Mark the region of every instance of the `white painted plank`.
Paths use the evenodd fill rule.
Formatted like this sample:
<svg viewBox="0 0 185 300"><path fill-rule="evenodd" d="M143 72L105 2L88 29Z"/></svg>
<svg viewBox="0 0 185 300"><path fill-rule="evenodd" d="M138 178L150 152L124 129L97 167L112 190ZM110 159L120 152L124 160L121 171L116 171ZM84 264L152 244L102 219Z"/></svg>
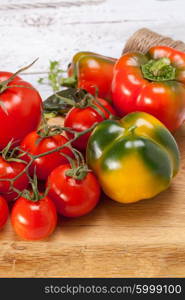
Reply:
<svg viewBox="0 0 185 300"><path fill-rule="evenodd" d="M90 1L80 0L52 1L36 0L32 1L24 0L17 1L13 0L1 0L0 13L1 60L1 69L14 71L21 66L30 62L37 57L41 57L36 65L32 67L32 71L46 71L49 59L54 60L60 60L65 67L74 53L81 50L89 50L101 53L108 56L119 57L122 49L125 42L133 32L142 27L146 27L165 35L169 35L175 39L185 39L184 34L184 20L185 0L129 0L96 0ZM21 5L28 4L49 3L58 3L62 6L56 9L52 8L33 8L21 9ZM19 9L13 10L9 9L5 10L1 10L2 6L19 5ZM45 87L40 85L41 94L45 97L51 92ZM36 83L37 76L30 76L28 78L32 83Z"/></svg>

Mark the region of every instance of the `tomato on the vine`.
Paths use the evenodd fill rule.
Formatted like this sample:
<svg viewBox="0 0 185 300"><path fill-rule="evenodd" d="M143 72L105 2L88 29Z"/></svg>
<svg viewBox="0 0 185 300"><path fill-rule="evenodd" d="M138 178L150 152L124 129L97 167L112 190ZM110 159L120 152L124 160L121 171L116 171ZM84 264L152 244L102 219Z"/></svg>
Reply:
<svg viewBox="0 0 185 300"><path fill-rule="evenodd" d="M0 149L3 149L7 145L9 141L13 140L14 146L20 144L21 140L30 132L36 129L40 123L41 117L42 100L37 90L33 88L33 86L27 82L22 80L19 76L15 76L11 81L6 83L6 81L10 79L13 74L8 72L2 72L1 70L0 75L0 129Z"/></svg>
<svg viewBox="0 0 185 300"><path fill-rule="evenodd" d="M11 186L10 179L14 179L16 177L25 169L26 165L25 163L16 161L6 160L1 156L0 157L0 194L9 201L13 200L18 196L17 192L12 190ZM29 183L29 179L26 173L23 173L22 175L13 182L13 187L20 191L22 191L27 187Z"/></svg>
<svg viewBox="0 0 185 300"><path fill-rule="evenodd" d="M49 197L45 196L37 201L34 201L21 197L16 201L13 207L11 215L11 220L15 231L18 235L24 239L29 240L38 240L43 239L49 236L54 230L56 226L57 220L57 215L55 206L52 200Z"/></svg>
<svg viewBox="0 0 185 300"><path fill-rule="evenodd" d="M28 134L22 142L21 145L21 149L34 155L38 155L47 152L63 145L68 142L67 138L60 134L58 134L41 138L39 134L35 131ZM34 161L30 167L30 174L33 175L35 170L38 179L42 180L46 180L49 175L53 169L60 165L68 162L68 159L61 154L67 155L73 158L73 154L69 147L64 147L63 149L41 157L34 160ZM30 161L29 155L25 154L21 158L28 162Z"/></svg>
<svg viewBox="0 0 185 300"><path fill-rule="evenodd" d="M115 115L116 115L116 113L112 106L106 101L104 99L98 98L94 98L92 102L92 105L87 104L87 106L77 107L72 108L65 117L64 124L65 127L68 127L77 132L81 132L88 129L94 125L96 123L102 122L104 119L108 119L110 115L110 114ZM72 143L74 147L75 147L80 150L85 150L87 145L88 140L91 133L92 132L89 132L81 136ZM73 133L69 132L65 132L70 139L74 137Z"/></svg>
<svg viewBox="0 0 185 300"><path fill-rule="evenodd" d="M67 217L77 217L82 216L92 211L99 201L100 195L100 186L94 174L90 171L88 171L85 177L81 179L77 179L68 175L67 173L72 167L68 164L62 165L53 170L48 179L47 185L49 189L49 193L48 194L53 201L55 202L58 213Z"/></svg>
<svg viewBox="0 0 185 300"><path fill-rule="evenodd" d="M1 195L0 198L0 229L4 226L7 221L9 213L9 211L8 206L6 201Z"/></svg>

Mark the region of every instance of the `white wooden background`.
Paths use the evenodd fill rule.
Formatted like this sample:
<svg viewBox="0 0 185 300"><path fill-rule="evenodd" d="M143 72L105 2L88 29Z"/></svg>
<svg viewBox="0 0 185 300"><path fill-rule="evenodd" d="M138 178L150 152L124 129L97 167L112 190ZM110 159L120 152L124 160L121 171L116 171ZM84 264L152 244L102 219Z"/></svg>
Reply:
<svg viewBox="0 0 185 300"><path fill-rule="evenodd" d="M60 60L65 67L75 52L82 50L88 50L98 52L108 56L119 57L125 42L133 32L142 27L146 27L165 35L169 35L175 39L185 40L185 0L30 0L0 0L0 36L1 40L0 53L0 70L14 71L18 68L32 61L34 58L39 57L39 61L36 64L29 72L47 72L48 60ZM50 93L48 87L37 85L37 78L41 76L37 74L23 75L37 87L38 87L43 98L47 97Z"/></svg>
<svg viewBox="0 0 185 300"><path fill-rule="evenodd" d="M184 275L184 212L182 204L182 195L184 191L183 171L178 178L176 202L171 200L170 206L164 195L154 201L141 204L135 208L138 212L133 209L126 208L125 219L122 223L111 203L106 210L100 209L97 219L93 217L92 221L73 221L72 225L63 228L64 242L59 240L57 246L51 242L49 255L45 257L45 252L48 246L43 243L28 245L17 240L11 242L12 234L1 242L1 269L4 275L47 276L49 271L50 276L60 275L64 266L66 276L74 274L79 276L79 269L89 276L103 275L110 276L117 276L126 272L126 274L145 276L180 276ZM169 35L175 39L185 40L185 0L66 0L0 0L0 70L15 71L20 67L39 57L39 61L32 68L29 72L45 73L47 69L49 60L60 60L63 66L67 65L74 53L81 50L95 51L110 56L119 57L125 42L138 28L146 27L165 35ZM105 226L105 232L101 229L97 231L97 241L94 245L94 229L90 223L95 222L95 226L107 225L101 217L109 216L113 208L113 221L116 227L113 226L113 237L114 246L110 245L109 234ZM44 100L51 92L47 87L37 84L37 79L43 74L31 74L23 76L38 88ZM120 233L123 227L127 228L120 243ZM89 245L83 245L85 231ZM168 244L169 236L172 236L172 244ZM51 268L50 263L54 255L55 260ZM102 236L105 244L105 250L102 246ZM54 235L54 241L57 241L58 235ZM74 242L73 238L74 232L77 237ZM130 242L130 235L134 236ZM50 8L46 7L49 2ZM173 215L174 210L178 213ZM79 264L78 255L81 259ZM114 260L111 259L115 253ZM84 229L79 231L79 227ZM175 189L170 191L174 193Z"/></svg>

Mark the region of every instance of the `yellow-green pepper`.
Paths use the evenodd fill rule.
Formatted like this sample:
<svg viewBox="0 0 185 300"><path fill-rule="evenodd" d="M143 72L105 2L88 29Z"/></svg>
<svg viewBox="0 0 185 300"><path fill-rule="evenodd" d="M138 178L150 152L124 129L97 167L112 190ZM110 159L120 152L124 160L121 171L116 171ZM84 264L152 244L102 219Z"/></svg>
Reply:
<svg viewBox="0 0 185 300"><path fill-rule="evenodd" d="M142 112L135 112L130 114L118 121L114 120L106 120L97 125L89 140L87 148L87 163L97 176L104 192L107 196L116 201L124 203L129 203L153 197L162 191L167 189L172 179L179 169L179 151L174 138L165 126L157 119L149 114Z"/></svg>

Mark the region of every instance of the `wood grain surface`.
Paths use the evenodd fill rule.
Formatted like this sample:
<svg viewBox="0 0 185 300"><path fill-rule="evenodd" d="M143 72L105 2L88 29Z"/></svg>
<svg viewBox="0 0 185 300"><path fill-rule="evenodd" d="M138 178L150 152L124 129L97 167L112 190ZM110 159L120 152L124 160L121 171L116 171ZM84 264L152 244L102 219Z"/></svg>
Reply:
<svg viewBox="0 0 185 300"><path fill-rule="evenodd" d="M60 219L56 232L47 240L40 242L27 242L16 237L9 223L0 233L0 277L53 277L57 276L66 277L164 277L185 277L185 126L176 135L182 155L181 170L168 190L153 199L142 201L136 204L122 205L107 199L103 196L100 204L90 215L73 220ZM162 34L170 36L175 39L184 39L184 16L185 0L129 0L95 0L91 1L81 0L31 0L1 0L0 13L1 59L1 70L13 71L39 57L38 63L28 72L22 76L33 83L39 90L44 99L52 92L48 86L40 86L37 82L38 77L45 75L50 60L60 60L64 69L74 53L80 50L89 50L98 52L108 56L119 57L125 42L133 32L142 27L147 27ZM61 4L56 8L48 6L48 2ZM38 8L38 3L44 4Z"/></svg>
<svg viewBox="0 0 185 300"><path fill-rule="evenodd" d="M94 211L88 215L77 219L72 219L60 218L58 226L54 234L46 240L39 242L29 242L19 239L14 233L9 223L0 234L0 276L15 277L130 277L183 277L185 273L185 166L185 125L176 133L176 138L180 146L182 159L181 170L174 180L170 188L153 199L142 201L134 204L124 205L115 202L102 195L100 203ZM62 119L58 118L51 123L60 124Z"/></svg>

